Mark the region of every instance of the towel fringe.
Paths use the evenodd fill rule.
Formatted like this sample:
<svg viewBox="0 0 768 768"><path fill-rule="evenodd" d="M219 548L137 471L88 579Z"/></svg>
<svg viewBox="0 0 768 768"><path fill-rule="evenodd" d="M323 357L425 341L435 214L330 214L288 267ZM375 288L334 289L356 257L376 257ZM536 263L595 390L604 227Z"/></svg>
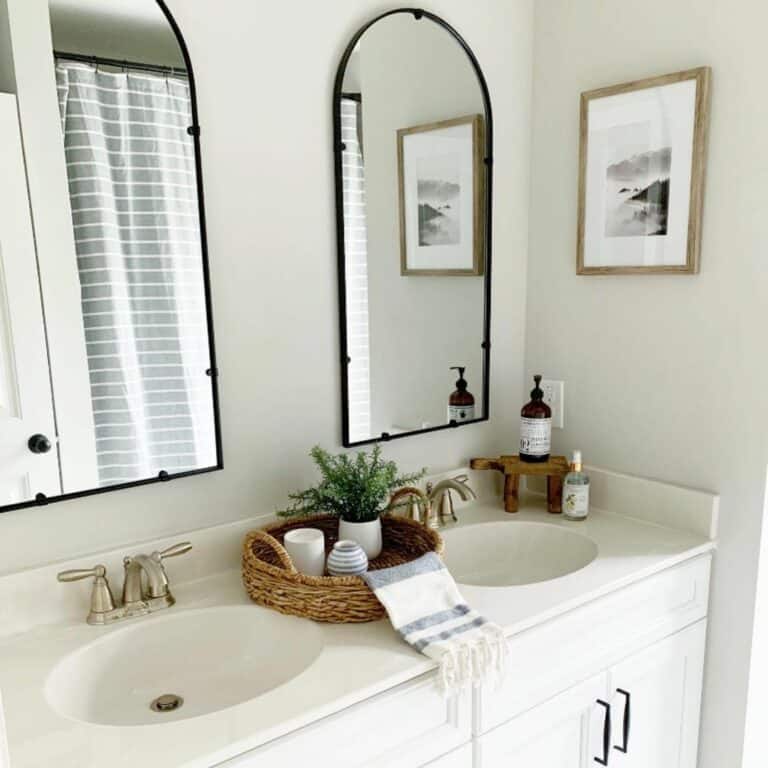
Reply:
<svg viewBox="0 0 768 768"><path fill-rule="evenodd" d="M501 628L495 625L485 625L480 637L461 643L451 642L442 646L438 679L438 685L444 696L451 696L470 684L493 682L497 685L501 682L506 670L508 655L506 639Z"/></svg>

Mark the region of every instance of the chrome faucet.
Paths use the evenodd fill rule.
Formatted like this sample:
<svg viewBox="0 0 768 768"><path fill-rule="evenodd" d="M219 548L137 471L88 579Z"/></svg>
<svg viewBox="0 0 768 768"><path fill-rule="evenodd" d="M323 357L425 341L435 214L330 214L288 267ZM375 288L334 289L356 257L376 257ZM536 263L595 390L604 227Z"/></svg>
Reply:
<svg viewBox="0 0 768 768"><path fill-rule="evenodd" d="M166 571L163 563L164 559L187 553L193 548L190 542L182 542L160 552L156 551L149 555L140 554L124 558L124 583L121 604L116 605L106 574L106 566L98 565L91 569L79 569L60 572L57 577L59 582L70 582L92 577L94 581L92 590L90 611L87 618L88 624L101 625L108 624L123 619L142 615L173 606L175 600L170 590Z"/></svg>
<svg viewBox="0 0 768 768"><path fill-rule="evenodd" d="M456 491L464 501L475 499L476 495L468 484L468 478L465 474L454 478L444 479L436 484L428 483L426 487L426 493L413 486L407 486L398 490L392 495L387 509L392 512L406 505L410 498L410 516L427 527L434 528L444 527L449 521L458 522L454 509L451 491Z"/></svg>

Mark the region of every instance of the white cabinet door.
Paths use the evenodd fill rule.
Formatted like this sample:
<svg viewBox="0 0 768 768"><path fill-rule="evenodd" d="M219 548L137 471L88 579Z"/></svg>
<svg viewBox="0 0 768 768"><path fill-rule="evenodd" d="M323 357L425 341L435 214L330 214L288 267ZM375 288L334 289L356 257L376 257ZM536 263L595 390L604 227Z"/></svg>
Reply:
<svg viewBox="0 0 768 768"><path fill-rule="evenodd" d="M616 768L696 768L706 622L702 621L628 658L610 671L611 699L614 721L610 764Z"/></svg>
<svg viewBox="0 0 768 768"><path fill-rule="evenodd" d="M472 744L468 744L438 759L427 764L424 768L473 768L473 751Z"/></svg>
<svg viewBox="0 0 768 768"><path fill-rule="evenodd" d="M609 733L608 711L607 706L608 674L602 674L581 683L478 738L476 768L585 768L596 765L595 758L603 759L605 738Z"/></svg>
<svg viewBox="0 0 768 768"><path fill-rule="evenodd" d="M49 496L61 494L52 396L38 274L15 96L0 93L0 505L25 502L39 493ZM29 438L36 434L46 435L52 447L47 453L33 453L28 446Z"/></svg>

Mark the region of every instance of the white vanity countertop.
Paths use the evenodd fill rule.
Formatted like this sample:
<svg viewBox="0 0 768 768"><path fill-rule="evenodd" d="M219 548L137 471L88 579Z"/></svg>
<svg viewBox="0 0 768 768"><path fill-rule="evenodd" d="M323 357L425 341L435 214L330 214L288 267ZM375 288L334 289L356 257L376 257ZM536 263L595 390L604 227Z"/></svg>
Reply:
<svg viewBox="0 0 768 768"><path fill-rule="evenodd" d="M104 628L85 625L85 604L81 620L45 626L0 639L0 687L3 697L12 768L136 768L207 768L432 670L434 663L402 644L387 621L353 625L321 625L325 646L314 663L294 679L256 699L213 714L158 725L122 727L86 724L65 718L52 709L44 697L47 675L64 655L99 637L142 622L151 623L169 611ZM600 549L597 558L585 568L564 577L534 584L503 588L461 587L468 603L499 623L511 635L641 579L713 549L714 543L703 536L596 510L585 523L573 523L545 513L540 502L530 500L517 515L505 514L498 503L479 502L461 509L459 527L487 521L537 521L565 527L590 537ZM212 606L248 604L236 570L177 586L174 613ZM253 611L267 610L254 605Z"/></svg>

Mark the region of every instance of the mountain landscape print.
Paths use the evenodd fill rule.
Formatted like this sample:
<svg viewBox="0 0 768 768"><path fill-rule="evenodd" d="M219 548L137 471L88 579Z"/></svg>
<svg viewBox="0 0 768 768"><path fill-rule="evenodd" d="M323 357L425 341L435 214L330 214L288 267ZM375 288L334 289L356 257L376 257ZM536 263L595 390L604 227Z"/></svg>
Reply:
<svg viewBox="0 0 768 768"><path fill-rule="evenodd" d="M664 236L668 231L671 160L672 152L671 147L663 147L655 150L640 152L624 151L622 159L609 165L606 171L606 214L605 237Z"/></svg>
<svg viewBox="0 0 768 768"><path fill-rule="evenodd" d="M460 158L456 155L437 156L420 158L417 167L418 229L418 246L434 246L457 245L461 242L461 228L460 215L461 187L459 177Z"/></svg>

